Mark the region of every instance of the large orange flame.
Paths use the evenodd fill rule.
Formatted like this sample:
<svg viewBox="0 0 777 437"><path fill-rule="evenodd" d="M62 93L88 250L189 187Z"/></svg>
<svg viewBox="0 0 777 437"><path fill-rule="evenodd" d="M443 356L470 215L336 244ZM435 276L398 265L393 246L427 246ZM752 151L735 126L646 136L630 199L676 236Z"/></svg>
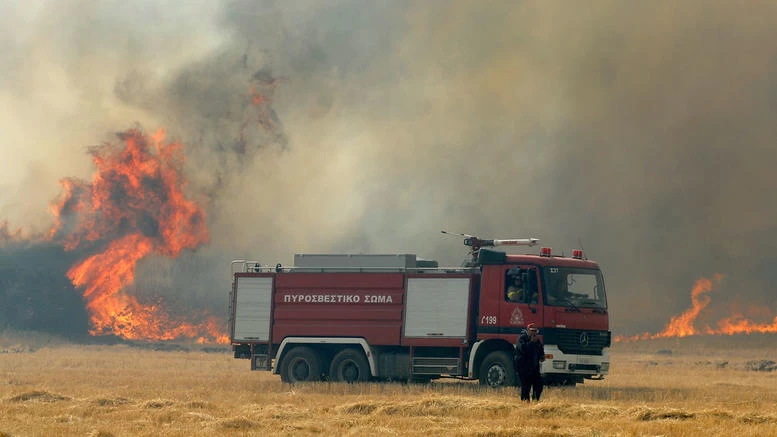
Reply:
<svg viewBox="0 0 777 437"><path fill-rule="evenodd" d="M184 249L192 250L210 241L204 213L199 205L184 195L186 183L182 170L184 161L183 145L177 142L165 142L163 130L149 136L135 128L119 134L120 141L92 148L90 152L97 170L90 182L72 178L61 179L62 192L50 206L55 222L45 235L28 235L20 229L13 229L4 221L0 221L0 245L35 240L53 241L85 258L73 265L66 274L75 286L82 289L91 320L93 335L112 334L129 339L165 340L174 339L195 339L200 342L229 342L223 321L207 314L178 317L163 309L166 305L161 299L154 303L142 302L128 291L135 278L137 263L147 256L177 257ZM256 132L259 140L264 139L283 146L286 141L278 118L272 106L274 90L286 79L274 77L268 69L262 68L251 77L248 98L244 100L245 111L239 139L232 149L241 155L263 145L252 137Z"/></svg>
<svg viewBox="0 0 777 437"><path fill-rule="evenodd" d="M229 342L222 323L212 316L201 315L194 324L191 318L173 317L158 304L143 304L125 291L134 281L137 264L142 258L154 254L176 258L184 249L194 249L210 240L203 210L183 193L187 181L182 175L184 159L181 143L165 142L163 130L149 137L135 128L119 134L120 144L110 143L91 149L96 170L91 183L68 178L61 182L64 191L50 207L57 219L48 236L53 239L61 239L66 249L71 250L93 245L103 249L73 265L66 274L75 286L82 289L91 318L93 335L113 334L128 339L162 340L191 339L201 342Z"/></svg>
<svg viewBox="0 0 777 437"><path fill-rule="evenodd" d="M770 323L758 323L748 318L741 313L719 320L714 328L708 324L699 322L699 318L712 300L708 294L713 290L714 286L720 283L723 278L722 274L715 274L712 279L702 277L695 282L691 292L692 306L684 312L670 319L663 331L656 333L645 333L632 336L619 336L615 337L615 342L623 342L672 337L682 337L698 335L731 335L747 333L777 333L777 317Z"/></svg>

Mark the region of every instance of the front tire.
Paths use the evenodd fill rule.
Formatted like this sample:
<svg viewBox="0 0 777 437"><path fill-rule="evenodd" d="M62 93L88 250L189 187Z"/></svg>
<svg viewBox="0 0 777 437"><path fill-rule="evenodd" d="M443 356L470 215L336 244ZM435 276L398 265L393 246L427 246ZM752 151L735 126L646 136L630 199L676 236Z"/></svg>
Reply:
<svg viewBox="0 0 777 437"><path fill-rule="evenodd" d="M333 381L351 383L368 381L371 375L368 361L362 352L354 349L349 348L341 351L334 356L330 368L330 376Z"/></svg>
<svg viewBox="0 0 777 437"><path fill-rule="evenodd" d="M304 382L319 381L321 376L321 370L320 357L312 348L304 346L298 346L289 351L284 357L281 364L281 377L282 381L290 384Z"/></svg>
<svg viewBox="0 0 777 437"><path fill-rule="evenodd" d="M479 380L481 385L486 385L495 388L499 387L512 386L516 385L517 380L513 365L512 356L504 351L495 351L488 354L480 365Z"/></svg>

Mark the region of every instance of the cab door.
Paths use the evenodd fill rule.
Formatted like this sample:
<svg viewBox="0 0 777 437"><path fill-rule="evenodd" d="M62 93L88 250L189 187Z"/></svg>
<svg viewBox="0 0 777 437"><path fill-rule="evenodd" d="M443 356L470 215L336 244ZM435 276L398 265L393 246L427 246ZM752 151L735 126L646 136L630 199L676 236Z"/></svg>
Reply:
<svg viewBox="0 0 777 437"><path fill-rule="evenodd" d="M504 333L519 334L524 327L531 323L535 323L542 327L542 313L540 309L539 274L537 267L528 265L512 265L503 267L501 278L501 296L499 303L498 324ZM522 286L522 291L516 296L515 289ZM517 278L520 282L516 283Z"/></svg>

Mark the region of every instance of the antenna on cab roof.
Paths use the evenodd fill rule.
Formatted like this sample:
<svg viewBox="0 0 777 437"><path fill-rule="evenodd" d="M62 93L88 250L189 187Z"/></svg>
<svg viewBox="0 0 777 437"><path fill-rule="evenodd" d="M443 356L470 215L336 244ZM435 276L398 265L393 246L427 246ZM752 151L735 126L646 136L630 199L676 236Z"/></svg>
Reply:
<svg viewBox="0 0 777 437"><path fill-rule="evenodd" d="M470 252L473 262L477 261L480 250L483 247L508 246L535 246L540 240L536 238L520 239L482 239L472 235L460 233L455 233L442 230L441 233L445 234L465 237L463 242L465 246L468 246L472 248Z"/></svg>
<svg viewBox="0 0 777 437"><path fill-rule="evenodd" d="M585 250L583 246L582 238L580 237L578 237L578 241L579 241L580 248L583 254L587 254L587 252L585 252ZM585 259L589 259L587 257L587 255Z"/></svg>

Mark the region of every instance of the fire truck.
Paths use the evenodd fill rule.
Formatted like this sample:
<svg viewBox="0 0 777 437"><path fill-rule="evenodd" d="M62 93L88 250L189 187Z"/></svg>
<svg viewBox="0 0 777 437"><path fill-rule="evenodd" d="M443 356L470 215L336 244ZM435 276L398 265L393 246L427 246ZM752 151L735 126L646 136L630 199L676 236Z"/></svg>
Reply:
<svg viewBox="0 0 777 437"><path fill-rule="evenodd" d="M609 348L611 343L604 280L599 264L586 258L581 250L572 250L571 256L557 255L545 246L536 254L511 254L483 247L537 245L538 239L487 240L464 234L464 244L471 247L471 258L459 267L440 267L437 262L408 254L296 254L293 266L265 265L255 261L233 260L229 331L234 357L250 359L251 370L270 370L287 383L322 380L352 382L375 380L414 381L425 382L444 377L474 380L492 387L516 385L519 381L513 365L516 341L529 322L537 324L547 355L540 368L546 383L573 385L588 379L602 379L609 371ZM522 284L516 293L515 284Z"/></svg>

